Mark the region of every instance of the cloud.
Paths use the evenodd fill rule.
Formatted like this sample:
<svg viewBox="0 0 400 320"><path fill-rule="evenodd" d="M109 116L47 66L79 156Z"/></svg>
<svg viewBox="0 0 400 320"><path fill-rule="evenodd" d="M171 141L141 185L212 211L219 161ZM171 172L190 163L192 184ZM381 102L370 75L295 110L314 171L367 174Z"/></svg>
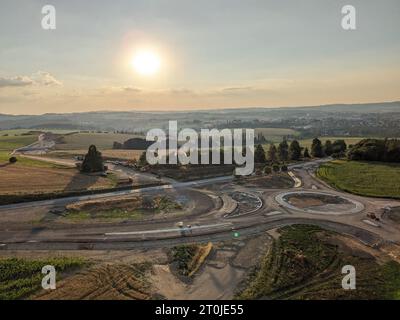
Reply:
<svg viewBox="0 0 400 320"><path fill-rule="evenodd" d="M99 89L99 93L102 94L106 94L125 93L138 93L142 92L142 90L136 87L130 86L111 86L107 87L104 87Z"/></svg>
<svg viewBox="0 0 400 320"><path fill-rule="evenodd" d="M62 82L61 82L48 72L44 71L38 71L33 77L36 84L46 86L53 86L51 85L61 86L62 84Z"/></svg>
<svg viewBox="0 0 400 320"><path fill-rule="evenodd" d="M31 78L24 76L18 76L16 77L8 78L0 77L0 88L7 87L22 87L29 86L33 84L33 80Z"/></svg>
<svg viewBox="0 0 400 320"><path fill-rule="evenodd" d="M137 89L139 88L128 86L124 86L126 87L122 87L121 90L127 92L140 92L143 90Z"/></svg>
<svg viewBox="0 0 400 320"><path fill-rule="evenodd" d="M246 91L252 90L255 88L251 86L243 86L241 87L230 87L224 88L223 87L222 92L229 92Z"/></svg>
<svg viewBox="0 0 400 320"><path fill-rule="evenodd" d="M44 71L39 71L29 76L23 76L7 77L9 78L4 77L0 77L0 88L11 87L16 87L39 86L61 86L63 82L61 82L48 72Z"/></svg>

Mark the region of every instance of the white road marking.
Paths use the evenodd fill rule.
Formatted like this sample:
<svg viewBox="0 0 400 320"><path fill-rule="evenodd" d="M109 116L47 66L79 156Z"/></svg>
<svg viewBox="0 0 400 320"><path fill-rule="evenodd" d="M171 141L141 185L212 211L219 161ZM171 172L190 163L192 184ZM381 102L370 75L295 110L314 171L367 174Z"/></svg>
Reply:
<svg viewBox="0 0 400 320"><path fill-rule="evenodd" d="M282 214L282 212L280 211L271 211L273 212L269 212L265 214L266 216L270 216Z"/></svg>
<svg viewBox="0 0 400 320"><path fill-rule="evenodd" d="M294 188L297 188L301 187L302 183L300 179L298 177L297 178L293 172L289 171L288 174L294 181L295 183Z"/></svg>
<svg viewBox="0 0 400 320"><path fill-rule="evenodd" d="M186 231L189 229L184 227L185 228L174 228L166 229L148 230L140 231L124 232L120 232L106 233L103 235L108 236L129 235L133 235L152 234L160 233L173 232L179 232L183 230ZM232 226L232 223L221 223L219 224L215 224L199 226L193 226L192 225L191 230L199 229L212 228L224 226Z"/></svg>

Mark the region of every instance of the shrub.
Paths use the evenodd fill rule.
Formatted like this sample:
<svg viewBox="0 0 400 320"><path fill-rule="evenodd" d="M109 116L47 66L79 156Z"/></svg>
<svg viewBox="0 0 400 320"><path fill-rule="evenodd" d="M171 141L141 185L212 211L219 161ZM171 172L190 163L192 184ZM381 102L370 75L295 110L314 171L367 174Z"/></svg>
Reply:
<svg viewBox="0 0 400 320"><path fill-rule="evenodd" d="M280 169L282 172L287 172L288 170L288 169L287 165L282 165Z"/></svg>
<svg viewBox="0 0 400 320"><path fill-rule="evenodd" d="M269 166L265 166L263 170L265 175L266 173L268 175L272 173L272 168Z"/></svg>
<svg viewBox="0 0 400 320"><path fill-rule="evenodd" d="M84 172L90 173L91 172L100 172L104 171L104 168L103 161L101 153L97 150L96 146L92 145L89 148L88 152L85 157L82 163L81 167L81 171Z"/></svg>
<svg viewBox="0 0 400 320"><path fill-rule="evenodd" d="M17 158L13 156L9 158L9 163L16 163L17 162Z"/></svg>
<svg viewBox="0 0 400 320"><path fill-rule="evenodd" d="M278 164L274 164L272 167L272 170L275 172L279 172L280 168Z"/></svg>

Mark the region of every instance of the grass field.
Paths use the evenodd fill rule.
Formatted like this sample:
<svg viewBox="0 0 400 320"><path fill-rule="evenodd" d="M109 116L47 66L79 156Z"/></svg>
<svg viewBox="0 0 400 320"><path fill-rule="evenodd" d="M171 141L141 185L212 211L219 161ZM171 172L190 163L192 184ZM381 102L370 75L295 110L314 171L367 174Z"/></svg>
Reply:
<svg viewBox="0 0 400 320"><path fill-rule="evenodd" d="M93 144L100 150L105 149L112 149L114 140L115 141L122 143L131 138L138 137L138 135L127 134L109 133L75 133L77 134L66 135L64 139L65 143L56 145L56 149L61 150L76 150L83 149L87 150L90 145Z"/></svg>
<svg viewBox="0 0 400 320"><path fill-rule="evenodd" d="M296 225L281 228L279 240L275 240L271 250L265 255L249 277L243 289L237 293L236 298L243 299L331 299L335 300L350 299L400 299L400 264L391 260L380 265L372 255L366 255L348 246L348 239L334 233L310 225ZM356 290L343 290L341 284L344 276L341 272L342 267L349 264L357 267Z"/></svg>
<svg viewBox="0 0 400 320"><path fill-rule="evenodd" d="M37 135L23 135L15 136L11 135L7 136L3 136L0 132L0 151L11 151L17 148L25 146L31 144L37 140Z"/></svg>
<svg viewBox="0 0 400 320"><path fill-rule="evenodd" d="M37 168L52 168L65 169L66 167L61 165L34 159L26 158L16 155L17 161L14 165L13 163L12 166L17 167L23 167L28 168L26 167ZM0 151L0 173L2 169L7 167L9 160L11 156L10 151Z"/></svg>
<svg viewBox="0 0 400 320"><path fill-rule="evenodd" d="M331 162L323 164L316 173L318 177L335 187L344 191L360 195L378 197L383 197L400 198L400 164L388 163L366 162L335 160Z"/></svg>
<svg viewBox="0 0 400 320"><path fill-rule="evenodd" d="M57 281L63 273L78 269L86 264L84 260L77 258L54 258L43 260L31 260L11 258L12 259L0 259L0 300L12 300L26 298L30 295L41 289L41 283L44 276L41 272L43 266L50 265L55 266Z"/></svg>

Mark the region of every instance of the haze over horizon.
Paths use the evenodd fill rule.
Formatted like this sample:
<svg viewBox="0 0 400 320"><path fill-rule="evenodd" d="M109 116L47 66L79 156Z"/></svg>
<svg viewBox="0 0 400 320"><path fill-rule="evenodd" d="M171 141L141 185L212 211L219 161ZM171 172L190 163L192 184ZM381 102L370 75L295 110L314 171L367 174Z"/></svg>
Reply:
<svg viewBox="0 0 400 320"><path fill-rule="evenodd" d="M138 113L165 113L172 112L177 113L194 112L203 112L212 111L216 112L240 110L275 110L284 109L288 110L313 109L322 109L332 107L340 107L349 108L349 110L354 111L354 108L360 108L361 113L366 106L370 106L383 105L383 112L391 112L394 107L387 109L388 106L393 104L395 109L399 108L400 112L400 101L380 101L382 102L359 103L345 104L347 103L325 104L321 105L283 106L259 107L255 107L217 108L191 108L174 110L152 109L128 109L124 110L118 109L105 109L91 110L75 111L55 112L33 113L16 114L16 113L0 113L0 115L7 116L40 116L48 114L63 114L96 113L121 113L125 112Z"/></svg>
<svg viewBox="0 0 400 320"><path fill-rule="evenodd" d="M341 9L348 1L321 2L316 0L303 1L301 5L293 0L279 2L267 0L233 0L193 2L178 0L105 1L87 2L54 0L51 4L56 8L57 30L45 30L41 28L42 8L48 2L40 0L3 0L0 19L0 114L34 114L97 111L172 111L265 107L269 108L400 101L400 45L397 37L400 26L400 6L397 0L374 1L370 0L354 0L350 3L357 9L357 30L347 32L341 28Z"/></svg>

